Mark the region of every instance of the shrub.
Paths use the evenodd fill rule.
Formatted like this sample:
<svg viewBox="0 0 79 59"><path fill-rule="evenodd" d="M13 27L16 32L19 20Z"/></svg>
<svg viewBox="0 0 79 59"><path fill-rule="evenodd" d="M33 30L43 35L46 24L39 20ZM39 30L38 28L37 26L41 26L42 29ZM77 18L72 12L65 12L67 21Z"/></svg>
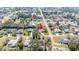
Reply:
<svg viewBox="0 0 79 59"><path fill-rule="evenodd" d="M75 40L71 41L68 45L68 46L71 51L75 51L79 50L79 41L73 41Z"/></svg>
<svg viewBox="0 0 79 59"><path fill-rule="evenodd" d="M19 50L23 50L24 45L23 45L22 41L21 43L18 43Z"/></svg>

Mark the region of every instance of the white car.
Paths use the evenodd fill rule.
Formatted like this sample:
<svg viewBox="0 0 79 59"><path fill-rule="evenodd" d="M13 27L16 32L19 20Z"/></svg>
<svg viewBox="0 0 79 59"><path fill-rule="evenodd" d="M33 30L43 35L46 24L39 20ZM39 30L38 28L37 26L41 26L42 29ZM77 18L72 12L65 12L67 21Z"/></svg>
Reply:
<svg viewBox="0 0 79 59"><path fill-rule="evenodd" d="M17 40L10 40L8 44L8 45L10 48L15 47L16 47Z"/></svg>

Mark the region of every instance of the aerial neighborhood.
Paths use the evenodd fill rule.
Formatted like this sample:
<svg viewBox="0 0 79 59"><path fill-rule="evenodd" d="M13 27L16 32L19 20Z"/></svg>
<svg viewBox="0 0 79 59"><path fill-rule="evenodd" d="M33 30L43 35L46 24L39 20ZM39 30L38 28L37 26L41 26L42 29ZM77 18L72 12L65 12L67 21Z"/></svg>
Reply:
<svg viewBox="0 0 79 59"><path fill-rule="evenodd" d="M79 8L77 7L0 7L0 51L78 51L79 49Z"/></svg>

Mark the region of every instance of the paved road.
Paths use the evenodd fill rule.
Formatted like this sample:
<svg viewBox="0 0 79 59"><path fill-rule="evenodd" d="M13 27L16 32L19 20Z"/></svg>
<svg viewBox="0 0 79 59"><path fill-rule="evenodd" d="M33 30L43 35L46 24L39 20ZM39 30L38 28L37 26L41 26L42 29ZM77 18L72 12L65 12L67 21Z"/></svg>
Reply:
<svg viewBox="0 0 79 59"><path fill-rule="evenodd" d="M48 26L46 21L43 15L41 8L39 8L40 13L43 19L43 21L47 29L52 42L52 50L53 52L56 48L60 49L56 46L54 45L62 46L62 44L54 42L53 35L49 27ZM69 49L67 47L65 48L63 44L63 48L65 49Z"/></svg>
<svg viewBox="0 0 79 59"><path fill-rule="evenodd" d="M52 33L49 27L48 26L46 21L43 15L41 8L39 8L40 13L42 17L44 24L47 29L52 42L52 50L54 50L54 42Z"/></svg>

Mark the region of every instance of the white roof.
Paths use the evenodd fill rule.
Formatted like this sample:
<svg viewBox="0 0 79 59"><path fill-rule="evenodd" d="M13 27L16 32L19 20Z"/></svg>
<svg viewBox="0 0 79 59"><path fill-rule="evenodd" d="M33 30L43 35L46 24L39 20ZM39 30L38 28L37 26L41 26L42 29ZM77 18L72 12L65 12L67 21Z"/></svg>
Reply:
<svg viewBox="0 0 79 59"><path fill-rule="evenodd" d="M8 44L10 44L15 45L17 42L17 40L10 40Z"/></svg>
<svg viewBox="0 0 79 59"><path fill-rule="evenodd" d="M35 26L34 22L32 20L29 24L29 26Z"/></svg>
<svg viewBox="0 0 79 59"><path fill-rule="evenodd" d="M30 41L31 40L25 40L24 45L28 45Z"/></svg>

